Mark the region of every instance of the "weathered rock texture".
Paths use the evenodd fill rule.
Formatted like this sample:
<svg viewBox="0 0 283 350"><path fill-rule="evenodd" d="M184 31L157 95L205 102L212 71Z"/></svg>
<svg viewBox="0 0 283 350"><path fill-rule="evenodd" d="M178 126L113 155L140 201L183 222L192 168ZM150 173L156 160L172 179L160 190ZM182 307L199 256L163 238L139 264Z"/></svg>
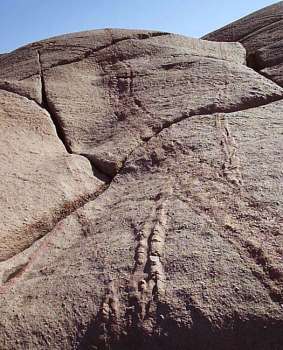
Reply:
<svg viewBox="0 0 283 350"><path fill-rule="evenodd" d="M247 50L248 56L248 61L249 65L258 71L263 75L282 86L283 86L283 35L282 31L283 25L283 1L281 1L265 8L230 24L216 31L205 36L203 39L228 42L241 42Z"/></svg>
<svg viewBox="0 0 283 350"><path fill-rule="evenodd" d="M282 147L283 88L246 65L246 49L239 43L222 43L188 38L168 33L106 29L62 36L32 44L0 57L1 183L0 298L0 349L165 349L212 350L283 349L283 326ZM262 25L256 14L251 16L251 28ZM275 18L279 11L272 7L266 10L269 17Z"/></svg>

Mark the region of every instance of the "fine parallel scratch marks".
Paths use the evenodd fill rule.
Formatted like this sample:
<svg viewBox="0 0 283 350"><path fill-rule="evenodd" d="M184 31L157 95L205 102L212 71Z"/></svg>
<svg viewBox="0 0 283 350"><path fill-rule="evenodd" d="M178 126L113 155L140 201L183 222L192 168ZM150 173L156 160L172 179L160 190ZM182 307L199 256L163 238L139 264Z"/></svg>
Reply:
<svg viewBox="0 0 283 350"><path fill-rule="evenodd" d="M117 290L115 284L113 280L111 280L107 289L106 294L102 303L100 311L101 317L101 323L99 324L101 336L100 337L103 341L105 347L107 347L113 340L119 336L119 327L120 307L118 295Z"/></svg>
<svg viewBox="0 0 283 350"><path fill-rule="evenodd" d="M224 117L220 117L216 115L215 118L215 123L219 136L220 144L224 157L222 167L222 175L231 183L240 187L243 183L242 176L240 168L240 161L239 157L237 153L238 149L238 146L235 141L230 131L227 119Z"/></svg>
<svg viewBox="0 0 283 350"><path fill-rule="evenodd" d="M117 282L110 278L107 283L105 294L100 307L96 316L92 321L87 331L84 336L80 342L80 346L76 349L95 349L108 350L112 349L112 345L118 342L120 338L121 334L121 328L122 322L119 297L118 292Z"/></svg>
<svg viewBox="0 0 283 350"><path fill-rule="evenodd" d="M273 302L282 304L283 297L282 292L282 283L283 277L282 273L278 267L274 266L265 254L263 250L251 241L244 239L238 235L233 237L233 232L231 231L231 236L229 237L229 241L236 249L240 257L245 261L250 268L252 274L256 277L259 282L266 290L270 297ZM229 226L225 228L229 230ZM223 238L225 237L221 235Z"/></svg>
<svg viewBox="0 0 283 350"><path fill-rule="evenodd" d="M89 195L81 197L77 200L70 202L65 202L61 208L57 212L58 217L54 217L54 221L50 222L44 218L33 225L29 226L26 232L29 232L35 230L41 230L42 232L41 236L37 238L29 245L25 247L22 251L17 254L12 256L5 261L9 264L9 259L11 259L15 256L24 252L31 247L35 246L35 250L29 255L27 262L21 267L20 272L17 268L18 273L12 276L5 280L0 283L0 294L5 292L17 282L25 273L30 271L35 261L47 251L50 247L50 242L59 235L61 231L60 227L64 224L64 220L68 217L74 213L80 208L84 207L89 202L94 200L105 192L111 184L103 184L93 193ZM41 242L39 240L42 238ZM39 243L37 247L37 243Z"/></svg>
<svg viewBox="0 0 283 350"><path fill-rule="evenodd" d="M104 45L99 46L88 50L81 55L78 56L72 59L66 59L50 65L47 69L54 68L60 66L64 66L79 62L81 62L86 59L92 55L94 55L105 49L107 49L119 43L119 42L135 40L144 40L159 36L166 36L170 35L170 33L164 32L152 32L136 34L138 35L135 37L125 37L114 39L110 29L106 29L109 33L110 38L110 42Z"/></svg>

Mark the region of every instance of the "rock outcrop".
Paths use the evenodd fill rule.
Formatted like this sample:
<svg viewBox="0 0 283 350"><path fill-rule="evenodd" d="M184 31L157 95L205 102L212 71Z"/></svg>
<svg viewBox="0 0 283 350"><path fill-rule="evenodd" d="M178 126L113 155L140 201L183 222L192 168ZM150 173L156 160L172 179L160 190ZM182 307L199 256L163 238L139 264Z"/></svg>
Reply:
<svg viewBox="0 0 283 350"><path fill-rule="evenodd" d="M247 50L248 56L248 62L251 67L255 69L263 75L272 80L281 86L283 86L283 38L282 34L283 22L283 0L273 5L267 7L230 24L214 32L207 35L203 38L208 40L230 42L241 42Z"/></svg>
<svg viewBox="0 0 283 350"><path fill-rule="evenodd" d="M283 347L283 300L282 171L283 151L282 128L283 90L278 79L265 73L267 60L282 55L282 46L269 45L270 27L282 40L281 15L283 2L206 37L211 41L152 31L105 29L61 36L32 44L0 57L1 183L0 296L0 349L185 349L278 350ZM252 38L252 33L265 32L266 40ZM260 56L265 68L251 67L250 62L258 62ZM251 38L248 42L240 39L248 32Z"/></svg>

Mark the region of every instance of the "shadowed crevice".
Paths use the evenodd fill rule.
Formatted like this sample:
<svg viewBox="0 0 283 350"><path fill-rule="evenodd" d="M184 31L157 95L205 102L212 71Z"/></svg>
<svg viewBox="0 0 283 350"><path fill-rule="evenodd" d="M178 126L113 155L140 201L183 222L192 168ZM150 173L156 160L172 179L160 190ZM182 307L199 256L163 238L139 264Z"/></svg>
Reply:
<svg viewBox="0 0 283 350"><path fill-rule="evenodd" d="M64 129L60 121L55 115L54 111L51 105L48 100L46 92L45 80L42 68L41 54L40 51L37 51L38 62L40 69L41 88L42 100L42 108L44 108L49 114L52 120L56 130L57 135L62 142L65 147L66 151L70 154L72 153L69 143L68 143Z"/></svg>
<svg viewBox="0 0 283 350"><path fill-rule="evenodd" d="M159 322L158 327L150 334L141 328L137 327L130 329L125 328L119 335L111 338L111 333L104 333L105 329L101 329L101 315L99 314L88 326L84 334L77 343L74 349L79 350L155 350L238 350L252 350L256 349L267 350L279 350L283 341L283 337L282 328L283 324L282 320L262 319L252 315L247 315L246 318L242 318L237 314L233 314L225 320L222 320L226 326L220 328L214 326L210 319L202 313L200 309L193 304L188 295L187 311L191 318L191 324L190 328L186 323L179 323L169 316Z"/></svg>
<svg viewBox="0 0 283 350"><path fill-rule="evenodd" d="M42 107L47 111L50 116L55 127L58 138L61 140L66 150L70 154L76 154L85 158L90 162L92 169L93 175L99 179L109 183L111 180L108 175L105 174L102 168L97 168L96 166L87 155L83 154L78 154L72 151L70 143L66 135L63 124L55 109L55 108L48 98L47 96L46 89L45 79L43 70L42 65L41 55L40 51L37 51L38 57L38 62L40 69L41 84L42 102Z"/></svg>
<svg viewBox="0 0 283 350"><path fill-rule="evenodd" d="M267 79L281 88L283 87L277 82L277 81L270 78L269 75L262 71L263 69L273 67L273 65L269 65L265 66L260 62L259 61L257 56L257 52L253 52L255 53L248 54L247 57L247 66L252 69L257 73L266 79Z"/></svg>

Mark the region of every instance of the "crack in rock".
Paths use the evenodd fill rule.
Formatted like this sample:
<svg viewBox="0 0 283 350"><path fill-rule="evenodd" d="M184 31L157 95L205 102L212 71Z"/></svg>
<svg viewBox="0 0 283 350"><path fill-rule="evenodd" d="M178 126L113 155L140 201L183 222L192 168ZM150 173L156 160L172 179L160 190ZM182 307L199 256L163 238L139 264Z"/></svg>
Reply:
<svg viewBox="0 0 283 350"><path fill-rule="evenodd" d="M66 150L70 154L76 154L81 156L87 159L90 163L92 167L93 175L98 178L109 183L110 179L108 175L103 172L103 169L97 167L93 162L91 158L84 154L79 154L72 152L71 146L67 138L62 122L58 116L57 118L56 112L52 104L49 100L47 96L46 89L44 72L42 66L41 52L38 50L37 52L38 62L40 69L41 84L42 100L42 107L47 111L50 116L55 127L58 138L61 140Z"/></svg>
<svg viewBox="0 0 283 350"><path fill-rule="evenodd" d="M42 67L41 54L39 50L38 49L37 54L38 62L40 70L41 87L42 101L42 108L43 108L47 111L50 116L55 127L58 138L61 140L67 152L70 154L72 153L70 146L66 138L65 132L64 129L59 120L54 114L52 107L49 102L46 94L45 79Z"/></svg>
<svg viewBox="0 0 283 350"><path fill-rule="evenodd" d="M137 34L137 37L131 37L133 38L125 37L127 38L114 39L109 29L110 38L111 36L111 41L110 43L87 51L82 55L73 59L70 60L66 59L50 65L47 69L55 68L55 67L68 65L74 63L80 62L86 59L93 54L94 54L110 47L120 42L132 40L144 40L149 39L152 37L162 36L166 36L171 35L170 33L162 32L156 32L140 34Z"/></svg>
<svg viewBox="0 0 283 350"><path fill-rule="evenodd" d="M158 128L152 136L144 138L141 138L140 143L134 148L133 148L125 158L122 165L119 169L118 172L122 173L123 169L124 169L129 158L138 148L143 147L153 139L157 137L161 133L165 130L171 127L180 123L185 120L195 117L200 117L205 115L209 116L214 117L216 113L226 113L226 114L246 111L254 108L266 106L271 103L283 100L283 91L282 96L276 95L267 97L265 102L257 103L251 103L254 101L249 101L247 108L238 108L233 107L225 109L223 108L215 108L215 106L209 106L204 108L200 108L199 112L192 112L188 114L183 112L180 117L176 118L173 122L164 122L162 127Z"/></svg>

